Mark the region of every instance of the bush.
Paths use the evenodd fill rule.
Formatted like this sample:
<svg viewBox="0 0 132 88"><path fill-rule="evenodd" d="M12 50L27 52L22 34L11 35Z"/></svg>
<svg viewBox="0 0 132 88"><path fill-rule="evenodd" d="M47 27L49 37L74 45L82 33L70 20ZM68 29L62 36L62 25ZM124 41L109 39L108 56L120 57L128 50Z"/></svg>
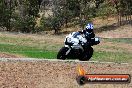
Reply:
<svg viewBox="0 0 132 88"><path fill-rule="evenodd" d="M15 29L18 29L16 30L24 33L28 33L33 32L31 33L35 32L35 28L36 22L35 18L31 16L27 16L23 18L21 17L17 17L15 21L14 22Z"/></svg>
<svg viewBox="0 0 132 88"><path fill-rule="evenodd" d="M108 16L113 14L116 13L116 9L111 5L110 4L105 2L106 3L102 3L98 9L96 14L98 14L96 15L101 17L104 16Z"/></svg>
<svg viewBox="0 0 132 88"><path fill-rule="evenodd" d="M57 32L58 34L58 32L60 29L62 25L62 21L61 23L62 19L58 17L51 17L45 18L44 16L41 20L41 26L45 29L43 30L48 30L46 29L50 30L54 30L56 34Z"/></svg>

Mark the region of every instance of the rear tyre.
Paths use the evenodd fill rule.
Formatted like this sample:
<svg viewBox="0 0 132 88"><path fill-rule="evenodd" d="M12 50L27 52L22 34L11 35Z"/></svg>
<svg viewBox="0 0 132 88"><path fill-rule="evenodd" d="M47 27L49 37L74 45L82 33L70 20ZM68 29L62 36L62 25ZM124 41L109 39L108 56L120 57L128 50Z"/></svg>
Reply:
<svg viewBox="0 0 132 88"><path fill-rule="evenodd" d="M66 55L65 55L68 50L68 48L66 47L62 47L58 53L57 55L57 59L64 60L66 59Z"/></svg>
<svg viewBox="0 0 132 88"><path fill-rule="evenodd" d="M92 47L90 47L81 55L83 56L78 59L81 61L88 61L92 56L94 51Z"/></svg>

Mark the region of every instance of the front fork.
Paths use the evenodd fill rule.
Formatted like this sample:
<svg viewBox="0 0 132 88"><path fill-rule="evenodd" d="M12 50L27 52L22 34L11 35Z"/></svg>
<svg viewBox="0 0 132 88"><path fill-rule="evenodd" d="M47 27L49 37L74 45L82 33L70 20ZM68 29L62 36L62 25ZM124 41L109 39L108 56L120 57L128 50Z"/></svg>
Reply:
<svg viewBox="0 0 132 88"><path fill-rule="evenodd" d="M72 48L67 45L64 46L68 48L68 50L65 55L68 55L70 53L71 49Z"/></svg>

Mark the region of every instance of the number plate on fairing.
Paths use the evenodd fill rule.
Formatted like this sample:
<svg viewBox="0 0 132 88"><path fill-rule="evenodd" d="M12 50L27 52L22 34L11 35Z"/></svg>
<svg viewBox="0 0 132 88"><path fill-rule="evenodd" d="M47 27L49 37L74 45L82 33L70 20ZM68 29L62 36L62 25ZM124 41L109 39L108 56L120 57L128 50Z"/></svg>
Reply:
<svg viewBox="0 0 132 88"><path fill-rule="evenodd" d="M100 38L96 37L95 38L95 42L98 41L100 41Z"/></svg>

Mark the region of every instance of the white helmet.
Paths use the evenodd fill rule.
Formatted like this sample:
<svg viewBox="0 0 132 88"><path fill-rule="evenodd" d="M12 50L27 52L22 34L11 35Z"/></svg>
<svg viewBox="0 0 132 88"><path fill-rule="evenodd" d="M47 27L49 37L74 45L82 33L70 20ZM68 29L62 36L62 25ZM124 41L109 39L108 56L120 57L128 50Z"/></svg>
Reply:
<svg viewBox="0 0 132 88"><path fill-rule="evenodd" d="M88 32L92 32L93 30L93 24L92 23L88 23L86 27L86 31Z"/></svg>

